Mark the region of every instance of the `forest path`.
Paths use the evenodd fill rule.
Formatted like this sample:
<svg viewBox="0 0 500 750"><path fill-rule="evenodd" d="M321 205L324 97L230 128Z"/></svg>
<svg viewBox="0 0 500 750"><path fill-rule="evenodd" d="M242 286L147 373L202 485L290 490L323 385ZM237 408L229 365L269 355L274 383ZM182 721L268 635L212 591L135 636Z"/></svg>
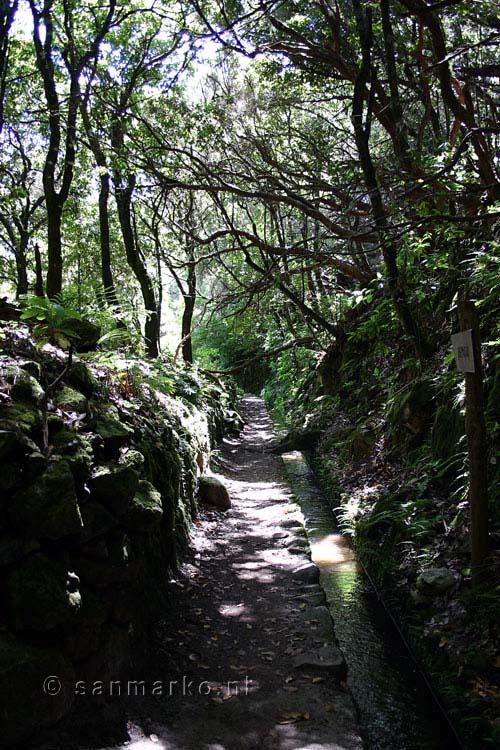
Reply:
<svg viewBox="0 0 500 750"><path fill-rule="evenodd" d="M336 646L324 595L317 582L317 569L310 562L300 511L283 479L280 459L269 451L274 437L272 423L261 399L247 395L241 406L246 425L239 438L225 438L221 452L225 483L232 499L232 508L226 514L203 509L195 525L191 549L174 589L170 615L158 626L153 662L134 678L146 680L146 697L129 697L120 704L121 736L129 741L117 745L115 705L107 730L102 720L91 722L92 747L137 750L156 748L162 750L357 750L361 748L352 700L344 681L342 657ZM154 685L162 687L162 695L152 695ZM301 667L296 663L302 659L307 663Z"/></svg>

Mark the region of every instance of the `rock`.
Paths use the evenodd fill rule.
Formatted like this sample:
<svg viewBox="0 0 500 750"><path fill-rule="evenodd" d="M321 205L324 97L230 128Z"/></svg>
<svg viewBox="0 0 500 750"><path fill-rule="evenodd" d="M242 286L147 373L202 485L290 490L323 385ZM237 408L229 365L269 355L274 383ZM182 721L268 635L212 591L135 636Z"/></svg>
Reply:
<svg viewBox="0 0 500 750"><path fill-rule="evenodd" d="M198 491L200 500L205 503L213 506L220 510L228 510L231 506L231 502L228 491L222 482L213 476L202 475L199 479Z"/></svg>
<svg viewBox="0 0 500 750"><path fill-rule="evenodd" d="M40 380L42 372L41 366L39 362L32 360L20 360L16 363L19 367L27 372L34 378L37 380Z"/></svg>
<svg viewBox="0 0 500 750"><path fill-rule="evenodd" d="M119 459L119 463L130 467L140 473L144 467L145 463L145 458L143 454L139 451L131 448L126 448L121 454Z"/></svg>
<svg viewBox="0 0 500 750"><path fill-rule="evenodd" d="M281 526L286 529L293 529L291 528L299 529L299 528L303 530L303 525L300 521L300 520L293 518L287 518L280 522Z"/></svg>
<svg viewBox="0 0 500 750"><path fill-rule="evenodd" d="M74 564L83 583L95 590L101 590L109 587L124 584L128 584L135 580L139 576L141 569L141 564L137 561L133 563L116 564L118 565L111 564L110 560L97 561L84 558L74 558Z"/></svg>
<svg viewBox="0 0 500 750"><path fill-rule="evenodd" d="M80 413L86 412L88 405L87 398L77 390L69 386L63 386L56 394L53 400L57 407L64 411L70 411Z"/></svg>
<svg viewBox="0 0 500 750"><path fill-rule="evenodd" d="M455 577L452 571L446 568L432 568L425 571L418 576L416 584L419 592L426 595L433 596L442 594L454 586L456 581Z"/></svg>
<svg viewBox="0 0 500 750"><path fill-rule="evenodd" d="M81 359L74 358L72 366L66 378L67 381L77 390L89 398L99 391L100 386L99 382L90 369Z"/></svg>
<svg viewBox="0 0 500 750"><path fill-rule="evenodd" d="M294 579L298 582L307 584L316 583L319 581L319 571L317 567L314 563L310 562L302 565L294 569L292 574Z"/></svg>
<svg viewBox="0 0 500 750"><path fill-rule="evenodd" d="M328 645L313 652L301 654L294 657L294 667L298 669L312 669L324 671L342 678L346 677L347 671L347 667L343 655L338 647L332 645Z"/></svg>
<svg viewBox="0 0 500 750"><path fill-rule="evenodd" d="M21 311L17 304L10 303L7 297L2 297L0 300L0 320L9 321L19 321L21 318Z"/></svg>
<svg viewBox="0 0 500 750"><path fill-rule="evenodd" d="M315 625L317 622L317 629L323 633L326 638L331 638L333 634L333 621L329 609L323 605L313 607L305 613L308 620L312 621Z"/></svg>
<svg viewBox="0 0 500 750"><path fill-rule="evenodd" d="M28 434L40 429L42 425L42 415L40 410L31 403L17 401L0 405L0 420L8 423L12 426Z"/></svg>
<svg viewBox="0 0 500 750"><path fill-rule="evenodd" d="M310 547L307 539L302 536L294 536L284 545L288 548L301 548L302 551L309 551Z"/></svg>
<svg viewBox="0 0 500 750"><path fill-rule="evenodd" d="M102 636L101 629L107 619L107 610L102 601L96 594L89 589L83 589L82 594L82 605L71 630L64 642L64 653L73 661L80 662L99 650Z"/></svg>
<svg viewBox="0 0 500 750"><path fill-rule="evenodd" d="M10 396L14 399L24 400L38 404L43 397L44 392L38 380L25 370L16 364L0 366L0 376L6 379L10 386Z"/></svg>
<svg viewBox="0 0 500 750"><path fill-rule="evenodd" d="M293 555L302 555L306 556L310 558L311 556L311 552L309 548L307 547L293 545L287 548L289 553Z"/></svg>
<svg viewBox="0 0 500 750"><path fill-rule="evenodd" d="M57 540L81 532L83 525L77 502L74 481L68 463L64 461L53 461L36 482L15 495L7 505L6 509L9 522L12 527L26 535L41 539Z"/></svg>
<svg viewBox="0 0 500 750"><path fill-rule="evenodd" d="M158 526L161 522L163 516L162 501L161 495L151 483L145 480L140 480L138 486L136 493L130 502L124 515L122 521L125 526L134 532L146 532Z"/></svg>
<svg viewBox="0 0 500 750"><path fill-rule="evenodd" d="M36 444L20 431L16 424L3 421L0 425L0 461L7 461L12 458L16 460L30 453L38 452L38 448Z"/></svg>
<svg viewBox="0 0 500 750"><path fill-rule="evenodd" d="M92 406L94 414L93 421L93 427L95 431L102 439L106 447L110 450L117 450L128 442L134 432L129 426L121 422L118 410L113 404L100 404L96 407L95 402Z"/></svg>
<svg viewBox="0 0 500 750"><path fill-rule="evenodd" d="M93 460L93 451L91 442L89 438L82 434L77 432L69 427L64 426L51 438L51 444L55 453L64 457L68 464L75 480L78 482L82 482L86 480L90 472Z"/></svg>
<svg viewBox="0 0 500 750"><path fill-rule="evenodd" d="M0 636L0 722L2 737L2 746L21 742L42 728L55 723L68 714L74 701L75 675L71 664L60 652L50 649L38 649ZM60 692L48 693L50 688L57 692L58 683L45 683L46 687L44 691L44 682L50 675L57 675L60 681Z"/></svg>
<svg viewBox="0 0 500 750"><path fill-rule="evenodd" d="M74 318L69 317L65 319L65 328L69 329L75 336L75 347L78 352L86 352L95 350L99 339L101 336L101 329L85 318L74 317Z"/></svg>
<svg viewBox="0 0 500 750"><path fill-rule="evenodd" d="M75 588L75 582L63 565L42 555L30 557L12 573L7 585L8 618L11 625L15 630L47 631L68 623L78 612L81 600L79 592Z"/></svg>
<svg viewBox="0 0 500 750"><path fill-rule="evenodd" d="M127 465L111 463L99 466L93 471L88 483L92 499L96 500L104 505L113 513L117 515L124 513L131 502L138 488L139 478L137 473L134 469Z"/></svg>
<svg viewBox="0 0 500 750"><path fill-rule="evenodd" d="M83 532L82 536L85 541L107 534L113 528L117 526L117 521L113 515L104 507L100 504L95 502L89 502L82 505L81 513L83 522Z"/></svg>
<svg viewBox="0 0 500 750"><path fill-rule="evenodd" d="M225 432L231 435L239 435L242 430L244 426L244 421L240 414L234 410L230 410L225 411L224 418L224 426Z"/></svg>

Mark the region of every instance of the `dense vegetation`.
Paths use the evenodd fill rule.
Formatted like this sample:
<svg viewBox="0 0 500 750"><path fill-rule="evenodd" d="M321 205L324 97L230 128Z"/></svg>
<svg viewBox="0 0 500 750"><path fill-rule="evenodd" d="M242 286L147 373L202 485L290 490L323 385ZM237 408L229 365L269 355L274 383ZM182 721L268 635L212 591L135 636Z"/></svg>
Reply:
<svg viewBox="0 0 500 750"><path fill-rule="evenodd" d="M499 402L498 330L500 177L498 167L500 125L498 117L500 17L493 3L480 0L348 0L224 2L208 0L108 0L6 0L0 4L0 256L3 294L24 309L23 317L58 334L60 345L77 348L81 316L100 326L100 349L165 359L167 351L194 367L233 373L244 390L262 391L278 422L289 430L288 444L315 447L319 471L336 493L339 516L382 585L399 592L397 606L420 638L424 660L437 649L451 701L467 702L474 732L492 743L500 737L498 636L500 517L498 450ZM455 367L449 335L465 326L457 313L472 300L478 312L484 376L484 411L479 409L481 493L490 505L484 516L480 577L473 580L469 557L470 527L464 377ZM432 601L414 587L420 573L431 567L454 573L445 594ZM3 318L17 314L4 301Z"/></svg>

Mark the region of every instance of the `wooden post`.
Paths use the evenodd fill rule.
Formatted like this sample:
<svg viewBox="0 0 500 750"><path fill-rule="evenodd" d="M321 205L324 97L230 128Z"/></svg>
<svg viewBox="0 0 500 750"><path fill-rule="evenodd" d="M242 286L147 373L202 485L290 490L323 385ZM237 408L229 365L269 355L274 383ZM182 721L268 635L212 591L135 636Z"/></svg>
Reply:
<svg viewBox="0 0 500 750"><path fill-rule="evenodd" d="M483 399L483 375L478 312L474 303L465 299L457 304L461 331L471 331L473 362L473 371L465 371L465 423L468 447L469 469L469 491L471 530L471 562L473 575L478 573L489 552L488 527L488 473L487 446Z"/></svg>

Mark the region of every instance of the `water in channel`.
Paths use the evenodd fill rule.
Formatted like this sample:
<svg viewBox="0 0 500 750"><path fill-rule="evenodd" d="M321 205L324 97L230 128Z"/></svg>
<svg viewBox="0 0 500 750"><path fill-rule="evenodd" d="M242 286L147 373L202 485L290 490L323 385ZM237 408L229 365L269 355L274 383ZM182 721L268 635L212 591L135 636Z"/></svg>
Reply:
<svg viewBox="0 0 500 750"><path fill-rule="evenodd" d="M302 509L312 552L312 559L320 569L321 581L335 625L336 635L348 665L348 682L359 710L360 720L367 750L456 750L461 747L454 737L438 707L431 697L408 652L356 559L349 543L338 531L333 513L325 497L315 483L313 474L302 452L283 454L286 473L295 496Z"/></svg>

